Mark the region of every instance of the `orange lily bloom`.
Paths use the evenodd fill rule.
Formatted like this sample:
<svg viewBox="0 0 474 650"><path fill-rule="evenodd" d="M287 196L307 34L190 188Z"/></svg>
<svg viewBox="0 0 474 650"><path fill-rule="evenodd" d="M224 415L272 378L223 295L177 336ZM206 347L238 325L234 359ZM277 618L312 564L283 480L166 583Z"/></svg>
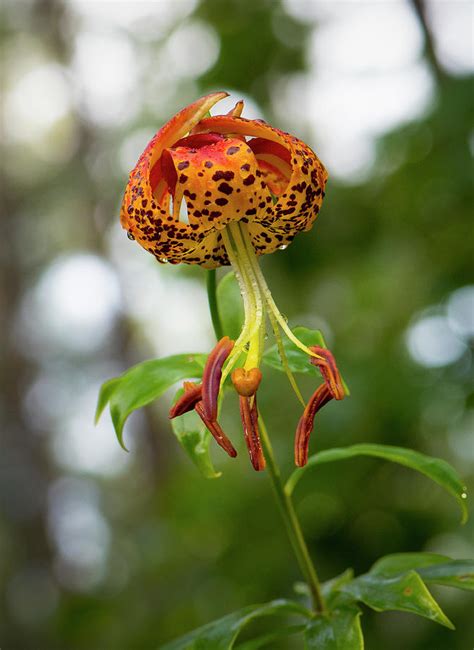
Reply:
<svg viewBox="0 0 474 650"><path fill-rule="evenodd" d="M244 434L252 464L257 471L265 468L265 459L260 443L256 392L262 378L260 369L267 313L278 341L280 329L318 364L330 390L335 388L333 362L324 352L308 348L294 336L276 306L258 264L257 257L286 247L298 232L309 230L317 216L324 196L327 172L315 153L299 139L260 120L249 120L241 117L244 102L238 102L228 114L210 117L209 110L228 93L218 92L205 96L183 109L158 131L144 151L130 175L121 210L121 223L129 235L161 262L195 264L211 269L231 264L240 286L245 308L245 322L241 333L235 342L224 336L210 354L204 372L202 385L185 383L185 392L170 411L170 417L176 417L194 408L220 446L233 456L237 453L217 422L219 391L230 374L239 398ZM246 359L241 367L235 368L243 354ZM288 367L287 372L293 387L295 383ZM337 400L345 394L338 392Z"/></svg>
<svg viewBox="0 0 474 650"><path fill-rule="evenodd" d="M181 111L164 126L149 143L130 176L121 211L121 224L138 242L161 262L198 264L208 269L229 264L229 258L220 232L229 224L236 221L246 224L250 240L257 255L273 252L291 242L297 232L310 229L318 213L323 199L327 173L323 165L309 147L298 139L259 120L248 120L236 115L205 117L214 104L228 94L221 92L203 97ZM182 202L188 217L183 218Z"/></svg>

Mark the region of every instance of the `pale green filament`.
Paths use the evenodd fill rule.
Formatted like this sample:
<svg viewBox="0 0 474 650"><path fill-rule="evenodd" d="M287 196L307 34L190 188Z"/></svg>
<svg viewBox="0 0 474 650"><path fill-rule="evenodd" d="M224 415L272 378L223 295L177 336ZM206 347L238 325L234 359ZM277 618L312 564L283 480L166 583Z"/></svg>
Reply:
<svg viewBox="0 0 474 650"><path fill-rule="evenodd" d="M275 338L281 362L290 383L298 399L305 409L306 404L293 374L289 366L282 339L278 328L278 324L273 313L270 310L268 313L269 319L271 323Z"/></svg>
<svg viewBox="0 0 474 650"><path fill-rule="evenodd" d="M237 279L244 304L244 324L241 332L227 361L223 370L221 384L222 386L249 340L249 336L253 313L255 309L253 304L252 295L238 259L234 251L227 229L222 230L222 236L227 253Z"/></svg>
<svg viewBox="0 0 474 650"><path fill-rule="evenodd" d="M270 291L258 264L257 258L246 227L239 223L231 223L222 232L223 241L231 264L235 273L243 299L245 316L242 330L224 367L221 382L222 386L247 346L248 348L246 359L243 367L248 370L259 366L263 352L265 333L265 302L268 308L268 316L271 323L282 364L291 385L298 399L304 407L305 403L293 374L289 366L278 326L280 326L288 338L300 349L311 357L322 358L306 346L294 335L276 306Z"/></svg>
<svg viewBox="0 0 474 650"><path fill-rule="evenodd" d="M264 305L257 281L255 277L249 260L245 250L245 246L239 231L230 227L222 232L223 240L231 263L238 281L244 303L245 320L242 331L235 344L232 352L227 361L222 374L221 386L223 384L238 360L246 345L250 346L244 366L246 370L259 366L263 349L264 331ZM233 235L232 243L229 232ZM237 251L234 250L234 245Z"/></svg>
<svg viewBox="0 0 474 650"><path fill-rule="evenodd" d="M246 247L251 265L264 296L268 307L275 317L278 323L288 338L300 349L310 356L321 359L323 358L311 350L300 341L293 333L289 327L285 319L279 311L274 301L259 265L252 245L247 235L244 235L244 239L246 243Z"/></svg>
<svg viewBox="0 0 474 650"><path fill-rule="evenodd" d="M264 328L264 314L263 301L258 281L256 277L249 257L246 248L242 234L237 223L229 226L235 242L240 262L246 279L250 284L251 289L254 300L255 311L252 315L254 320L249 339L250 346L244 367L248 370L259 366L263 349L261 341L264 336L264 331L262 335Z"/></svg>

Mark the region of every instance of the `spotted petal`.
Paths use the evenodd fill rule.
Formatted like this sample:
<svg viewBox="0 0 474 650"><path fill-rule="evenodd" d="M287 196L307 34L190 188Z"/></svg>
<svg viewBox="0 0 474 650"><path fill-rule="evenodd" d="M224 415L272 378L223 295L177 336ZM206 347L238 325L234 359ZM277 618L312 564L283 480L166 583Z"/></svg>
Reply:
<svg viewBox="0 0 474 650"><path fill-rule="evenodd" d="M207 95L182 110L160 129L148 145L130 175L121 210L121 224L145 249L152 253L160 260L166 259L173 263L178 263L189 251L194 249L203 238L203 234L193 230L189 224L175 221L169 212L170 202L170 192L164 176L161 161L163 151L171 146L189 133L217 101L228 95L224 92Z"/></svg>
<svg viewBox="0 0 474 650"><path fill-rule="evenodd" d="M276 204L268 207L257 214L248 227L256 253L261 254L273 252L282 245L289 243L298 232L310 229L319 212L324 195L324 190L327 179L326 169L313 151L299 139L275 128L260 120L249 120L240 117L217 116L203 119L197 127L202 132L224 133L229 132L255 138L280 145L280 149L266 145L266 149L251 139L248 146L255 148L256 156L265 163L260 166L264 172L268 169L268 162L272 163L275 178L281 186L286 176L289 180L285 189L279 194ZM282 149L289 153L283 154Z"/></svg>

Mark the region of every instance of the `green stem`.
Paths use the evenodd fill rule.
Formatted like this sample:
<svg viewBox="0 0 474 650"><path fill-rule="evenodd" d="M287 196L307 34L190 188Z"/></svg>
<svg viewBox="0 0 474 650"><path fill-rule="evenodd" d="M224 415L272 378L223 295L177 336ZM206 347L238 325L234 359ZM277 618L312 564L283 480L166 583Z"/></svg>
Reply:
<svg viewBox="0 0 474 650"><path fill-rule="evenodd" d="M259 416L259 427L269 474L277 501L296 557L301 570L308 584L312 597L314 611L321 614L326 611L316 570L310 556L295 509L290 495L285 491L280 472L263 418Z"/></svg>
<svg viewBox="0 0 474 650"><path fill-rule="evenodd" d="M218 342L224 335L223 329L218 308L216 290L217 289L216 282L216 269L207 270L207 291L209 307L214 331Z"/></svg>

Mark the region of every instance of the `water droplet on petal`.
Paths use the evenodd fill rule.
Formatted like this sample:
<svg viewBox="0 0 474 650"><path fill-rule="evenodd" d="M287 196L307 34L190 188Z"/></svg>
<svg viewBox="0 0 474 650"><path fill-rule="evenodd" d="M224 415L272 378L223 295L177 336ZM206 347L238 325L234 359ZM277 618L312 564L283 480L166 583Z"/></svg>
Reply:
<svg viewBox="0 0 474 650"><path fill-rule="evenodd" d="M132 232L128 231L127 233L127 237L131 240L135 240L135 238Z"/></svg>
<svg viewBox="0 0 474 650"><path fill-rule="evenodd" d="M461 495L462 500L463 499L467 499L467 493L465 492L464 491Z"/></svg>
<svg viewBox="0 0 474 650"><path fill-rule="evenodd" d="M165 257L161 257L163 258L158 258L160 263L166 264L167 262L168 264L168 259Z"/></svg>
<svg viewBox="0 0 474 650"><path fill-rule="evenodd" d="M280 249L278 250L283 250L287 249L288 245L289 244L283 244L278 247Z"/></svg>

